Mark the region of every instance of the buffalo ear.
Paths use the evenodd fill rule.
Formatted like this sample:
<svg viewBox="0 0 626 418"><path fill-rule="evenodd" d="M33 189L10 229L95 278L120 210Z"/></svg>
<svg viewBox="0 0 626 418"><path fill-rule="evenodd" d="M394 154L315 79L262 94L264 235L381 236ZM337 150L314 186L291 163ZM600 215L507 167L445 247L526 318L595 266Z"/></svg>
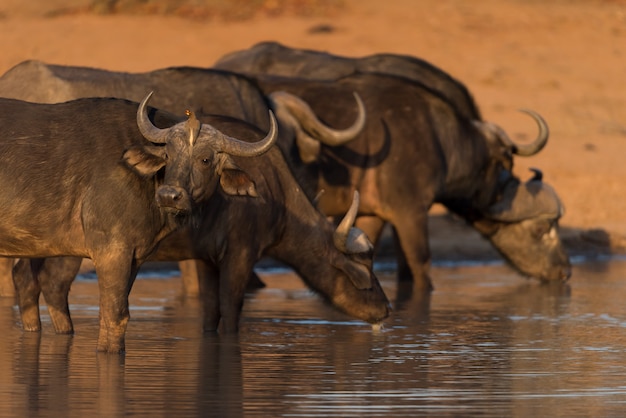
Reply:
<svg viewBox="0 0 626 418"><path fill-rule="evenodd" d="M372 289L372 281L369 269L364 265L353 261L346 257L342 257L331 261L332 265L345 273L348 278L357 289L362 290Z"/></svg>
<svg viewBox="0 0 626 418"><path fill-rule="evenodd" d="M239 169L228 168L222 171L220 178L220 185L223 191L228 195L243 196L245 195L253 197L258 197L258 195L254 181L249 177L247 173Z"/></svg>
<svg viewBox="0 0 626 418"><path fill-rule="evenodd" d="M217 165L216 170L220 179L220 185L222 189L227 195L238 196L245 196L258 197L258 195L255 184L248 174L237 166L230 156L224 153L219 153L217 157Z"/></svg>
<svg viewBox="0 0 626 418"><path fill-rule="evenodd" d="M164 147L160 146L145 145L143 146L135 146L125 151L122 160L134 171L142 176L149 177L155 175L160 169L166 165L166 155Z"/></svg>

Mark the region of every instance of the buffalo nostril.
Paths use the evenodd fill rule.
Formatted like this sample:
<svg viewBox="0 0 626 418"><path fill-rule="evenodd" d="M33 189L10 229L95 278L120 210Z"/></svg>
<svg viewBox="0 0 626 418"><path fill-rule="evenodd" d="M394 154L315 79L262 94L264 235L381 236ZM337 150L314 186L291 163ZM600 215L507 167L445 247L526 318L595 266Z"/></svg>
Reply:
<svg viewBox="0 0 626 418"><path fill-rule="evenodd" d="M172 207L182 209L185 204L186 192L182 189L178 187L163 187L158 190L157 195L157 201L160 206L167 207Z"/></svg>
<svg viewBox="0 0 626 418"><path fill-rule="evenodd" d="M171 189L166 189L168 190L163 190L159 192L159 196L163 199L167 201L177 201L181 199L182 195L183 194L179 191Z"/></svg>

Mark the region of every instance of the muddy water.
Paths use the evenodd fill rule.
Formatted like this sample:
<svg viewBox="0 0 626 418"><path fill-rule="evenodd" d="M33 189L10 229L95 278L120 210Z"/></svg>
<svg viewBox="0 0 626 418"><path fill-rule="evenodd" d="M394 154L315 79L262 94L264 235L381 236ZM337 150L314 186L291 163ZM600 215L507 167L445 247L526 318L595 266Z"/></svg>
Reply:
<svg viewBox="0 0 626 418"><path fill-rule="evenodd" d="M578 263L570 286L544 286L524 280L504 266L458 267L435 267L433 274L436 292L426 300L396 286L392 275L380 274L396 311L380 332L335 312L303 287L300 281L288 272L261 273L270 286L247 297L240 337L201 336L197 301L180 299L178 278L140 278L131 296L132 307L125 356L96 354L95 349L98 328L97 289L94 280L82 279L73 286L71 300L76 332L74 337L55 335L45 311L42 334L21 332L17 312L11 300L0 300L0 417L233 416L520 416L621 416L626 410L626 260Z"/></svg>

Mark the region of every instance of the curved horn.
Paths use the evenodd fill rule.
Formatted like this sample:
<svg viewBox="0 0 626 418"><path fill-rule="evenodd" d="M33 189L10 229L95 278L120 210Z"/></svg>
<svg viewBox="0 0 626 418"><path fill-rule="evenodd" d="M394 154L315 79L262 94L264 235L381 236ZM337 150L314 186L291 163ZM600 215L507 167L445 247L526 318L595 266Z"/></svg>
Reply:
<svg viewBox="0 0 626 418"><path fill-rule="evenodd" d="M536 139L532 143L526 144L520 144L513 142L503 130L499 130L500 132L499 139L513 150L513 153L522 156L531 156L536 154L543 149L543 148L547 143L549 136L549 129L547 124L543 118L536 112L529 109L518 109L521 111L531 116L537 124L539 128L539 132Z"/></svg>
<svg viewBox="0 0 626 418"><path fill-rule="evenodd" d="M336 229L333 237L335 246L342 252L348 254L357 254L369 252L373 249L373 246L363 231L353 226L355 220L358 212L360 199L359 192L355 190L352 203L348 211Z"/></svg>
<svg viewBox="0 0 626 418"><path fill-rule="evenodd" d="M274 144L278 137L278 130L276 118L271 110L269 111L270 125L270 129L265 138L257 142L247 142L231 137L220 132L217 138L210 139L212 140L217 150L236 156L249 157L261 155L269 150ZM214 132L206 136L213 136ZM200 134L201 138L203 134L202 129Z"/></svg>
<svg viewBox="0 0 626 418"><path fill-rule="evenodd" d="M343 252L347 252L346 245L350 229L353 225L357 215L359 206L360 200L359 192L355 190L352 203L348 211L336 229L334 235L334 240L335 246Z"/></svg>
<svg viewBox="0 0 626 418"><path fill-rule="evenodd" d="M536 112L529 109L520 109L520 111L525 113L531 116L535 121L539 129L539 133L536 139L532 143L520 145L521 144L516 144L516 154L523 156L530 156L535 154L542 150L546 144L548 140L549 136L549 129L547 124L545 120Z"/></svg>
<svg viewBox="0 0 626 418"><path fill-rule="evenodd" d="M342 130L332 128L322 123L317 117L308 104L301 99L289 93L282 91L270 93L270 99L274 102L280 105L284 105L302 126L304 130L324 144L330 146L340 146L354 139L364 128L366 121L366 112L364 104L359 95L355 91L353 94L357 103L358 116L354 123L346 129Z"/></svg>
<svg viewBox="0 0 626 418"><path fill-rule="evenodd" d="M138 127L142 135L151 142L160 144L165 143L168 133L168 129L160 129L153 125L148 116L147 109L147 104L153 93L151 90L141 102L138 108L136 118Z"/></svg>

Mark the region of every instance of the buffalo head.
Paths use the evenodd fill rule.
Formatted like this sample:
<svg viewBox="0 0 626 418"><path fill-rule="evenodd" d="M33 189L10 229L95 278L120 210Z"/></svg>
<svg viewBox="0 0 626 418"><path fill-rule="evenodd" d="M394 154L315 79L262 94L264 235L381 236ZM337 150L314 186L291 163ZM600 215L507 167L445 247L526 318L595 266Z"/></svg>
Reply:
<svg viewBox="0 0 626 418"><path fill-rule="evenodd" d="M271 130L265 138L258 142L251 143L231 137L206 124L201 124L196 118L193 112L187 111L188 120L165 129L157 128L148 118L147 103L153 93L149 93L139 105L137 113L137 124L142 135L154 145L126 151L124 160L143 175L153 175L163 167L167 166L162 183L156 190L156 199L161 208L184 215L190 211L192 202L204 201L214 193L218 182L226 194L257 196L254 184L247 175L237 168L230 156L239 156L250 157L262 154L272 147L278 136L276 120L270 111Z"/></svg>
<svg viewBox="0 0 626 418"><path fill-rule="evenodd" d="M359 208L359 193L355 191L351 207L335 231L334 238L334 246L339 250L331 259L331 264L341 273L335 279L334 288L329 296L333 304L348 314L374 324L378 324L390 314L390 304L373 271L372 261L374 252L374 247L363 231L353 226Z"/></svg>
<svg viewBox="0 0 626 418"><path fill-rule="evenodd" d="M522 273L546 281L570 279L571 265L559 236L559 220L564 213L564 208L558 196L552 187L542 181L541 172L537 171L535 177L524 183L513 178L504 189L500 199L483 213L484 218L474 224L512 266Z"/></svg>
<svg viewBox="0 0 626 418"><path fill-rule="evenodd" d="M559 236L558 222L564 211L562 203L553 189L542 181L542 174L537 169L533 178L524 184L512 174L514 155L526 157L534 155L543 149L548 140L549 130L546 122L539 114L530 110L521 110L533 117L540 131L535 140L528 144L519 144L512 141L501 127L489 122L475 121L474 125L480 130L489 148L490 162L485 172L485 183L472 204L479 211L478 220L473 220L473 225L484 235L511 265L523 274L545 280L567 280L571 274L571 266Z"/></svg>
<svg viewBox="0 0 626 418"><path fill-rule="evenodd" d="M521 144L513 142L504 130L495 123L477 120L472 122L484 139L488 150L488 163L484 170L485 181L474 199L473 205L481 208L492 204L494 200L512 176L513 164L513 159L515 155L523 157L533 156L542 150L547 143L549 136L549 128L544 119L537 113L531 110L523 109L521 111L531 116L537 124L539 132L535 140L527 144Z"/></svg>

